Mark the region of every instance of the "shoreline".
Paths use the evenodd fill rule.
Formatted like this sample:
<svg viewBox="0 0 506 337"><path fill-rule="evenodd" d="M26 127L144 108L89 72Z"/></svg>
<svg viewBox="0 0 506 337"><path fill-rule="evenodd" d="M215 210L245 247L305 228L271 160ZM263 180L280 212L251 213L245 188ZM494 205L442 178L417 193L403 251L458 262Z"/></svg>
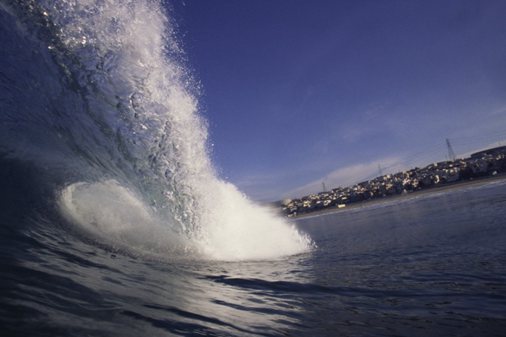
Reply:
<svg viewBox="0 0 506 337"><path fill-rule="evenodd" d="M287 218L291 220L296 220L311 217L320 216L328 214L333 214L359 208L372 206L383 203L390 203L396 200L402 200L429 194L441 192L468 187L483 185L497 181L506 180L506 174L501 174L494 176L490 176L478 178L471 180L462 181L433 187L412 192L405 194L400 194L357 202L348 204L343 208L331 207L305 213L291 217L285 216Z"/></svg>

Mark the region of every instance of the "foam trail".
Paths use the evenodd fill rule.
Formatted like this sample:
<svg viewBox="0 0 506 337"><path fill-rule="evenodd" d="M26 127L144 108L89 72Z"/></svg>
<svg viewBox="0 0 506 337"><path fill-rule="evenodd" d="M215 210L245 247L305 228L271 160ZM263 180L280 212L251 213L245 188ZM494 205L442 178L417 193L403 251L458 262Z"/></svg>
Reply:
<svg viewBox="0 0 506 337"><path fill-rule="evenodd" d="M198 113L198 102L193 93L193 82L181 60L183 56L170 21L159 2L148 0L58 0L53 1L40 1L40 10L56 29L57 38L48 46L54 53L73 61L65 63L66 71L72 72L90 107L88 115L110 134L111 143L103 145L111 153L118 150L127 165L121 164L122 171L127 170L128 185L110 181L72 185L62 192L61 203L65 213L88 229L114 236L123 241L132 239L135 245L148 244L154 235L140 235L142 231L157 233L161 223L171 228L171 232L195 242L194 250L208 258L228 260L270 258L304 252L310 249L312 241L291 225L251 202L232 185L222 181L216 175L207 152L207 128ZM113 200L115 196L132 207L115 207L109 201L107 211L95 208L95 197ZM146 204L156 205L156 211L147 212ZM137 196L132 190L140 191Z"/></svg>

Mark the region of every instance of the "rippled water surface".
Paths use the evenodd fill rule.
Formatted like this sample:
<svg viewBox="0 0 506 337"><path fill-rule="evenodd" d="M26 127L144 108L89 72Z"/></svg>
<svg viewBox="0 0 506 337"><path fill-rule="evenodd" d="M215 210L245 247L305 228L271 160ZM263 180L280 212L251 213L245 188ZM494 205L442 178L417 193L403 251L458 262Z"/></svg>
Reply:
<svg viewBox="0 0 506 337"><path fill-rule="evenodd" d="M506 207L506 185L502 182L479 187L475 186L421 195L398 201L346 211L333 215L309 218L299 222L312 234L320 248L311 257L313 282L331 288L321 301L310 300L315 322L311 329L320 335L369 336L502 336L506 325L506 245Z"/></svg>
<svg viewBox="0 0 506 337"><path fill-rule="evenodd" d="M506 327L506 187L505 180L411 196L328 214L289 221L247 199L236 187L218 177L209 157L206 123L200 117L196 83L186 66L173 20L160 0L0 0L0 336L13 336L281 336L505 336Z"/></svg>
<svg viewBox="0 0 506 337"><path fill-rule="evenodd" d="M506 232L505 228L506 184L496 183L423 195L381 205L373 205L337 213L301 219L296 223L311 235L319 248L309 253L269 261L223 262L188 259L159 259L112 252L72 234L66 235L45 230L44 217L26 220L23 231L4 233L2 245L2 330L5 335L34 336L121 336L212 335L227 336L246 335L391 336L503 336L506 325Z"/></svg>

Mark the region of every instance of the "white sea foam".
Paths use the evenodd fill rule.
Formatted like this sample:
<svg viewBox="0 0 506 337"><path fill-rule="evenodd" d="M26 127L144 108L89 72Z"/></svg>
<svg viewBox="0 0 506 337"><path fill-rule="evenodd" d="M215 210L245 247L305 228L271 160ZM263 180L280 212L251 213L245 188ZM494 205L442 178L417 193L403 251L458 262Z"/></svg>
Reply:
<svg viewBox="0 0 506 337"><path fill-rule="evenodd" d="M79 60L81 86L92 88L88 97L95 109L89 113L100 117L128 149L128 155L137 172L131 176L132 184L145 194L141 197L116 182L110 181L69 185L62 193L60 204L65 213L73 220L91 231L109 236L121 241L130 241L137 246L163 247L168 233L176 233L194 243L193 249L209 258L226 260L271 258L304 252L311 248L311 240L284 220L250 201L233 186L218 178L207 154L207 128L198 113L198 101L192 93L190 77L180 61L182 54L169 18L158 2L149 0L56 0L47 3L43 12L57 26L62 46ZM152 212L144 201L151 198L158 207ZM165 226L172 230L159 231ZM154 239L154 246L148 243Z"/></svg>
<svg viewBox="0 0 506 337"><path fill-rule="evenodd" d="M102 182L90 183L79 182L68 186L62 190L58 203L62 212L68 220L78 224L89 233L103 241L121 249L132 249L139 252L166 253L174 253L183 249L185 244L188 248L189 242L185 242L172 231L170 227L161 222L151 210L141 200L135 193L112 180Z"/></svg>
<svg viewBox="0 0 506 337"><path fill-rule="evenodd" d="M213 258L227 260L234 259L267 259L304 252L312 245L309 237L299 232L294 226L275 214L272 210L252 203L246 196L240 193L234 185L218 181L205 186L208 190L205 199L205 208L201 209L205 223L201 228L201 236L195 239L206 255Z"/></svg>
<svg viewBox="0 0 506 337"><path fill-rule="evenodd" d="M113 180L91 183L81 182L69 185L61 191L59 202L60 209L66 218L101 240L119 248L158 254L170 254L193 253L206 258L223 260L270 259L302 252L312 245L310 238L302 234L292 225L271 213L269 209L254 204L238 191L235 186L217 180L209 185L214 189L205 204L212 206L198 210L202 215L203 223L193 232L188 235L174 231L170 223L171 219L164 218L143 202L141 197Z"/></svg>

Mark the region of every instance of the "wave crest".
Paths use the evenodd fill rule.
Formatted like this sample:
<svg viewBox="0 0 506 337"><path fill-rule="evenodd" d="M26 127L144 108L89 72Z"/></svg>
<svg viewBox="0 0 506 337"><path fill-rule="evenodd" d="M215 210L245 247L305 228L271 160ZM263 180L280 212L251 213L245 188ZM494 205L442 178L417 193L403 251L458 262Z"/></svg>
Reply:
<svg viewBox="0 0 506 337"><path fill-rule="evenodd" d="M183 55L170 19L159 2L151 0L39 0L12 2L13 7L32 13L26 17L38 19L37 27L46 27L43 34L34 34L40 53L50 67L60 69L49 74L34 74L41 79L50 78L52 86L41 86L31 92L49 99L40 106L27 107L24 117L11 113L19 119L25 118L32 127L24 129L39 133L38 140L51 134L50 152L62 152L53 168L64 170L68 177L66 186L60 194L59 203L62 212L73 222L90 232L115 242L155 251L167 251L171 247L187 247L209 258L232 260L236 259L269 258L308 251L311 247L311 240L286 221L250 201L232 185L219 179L208 156L206 123L198 113L198 102L189 72L181 60ZM36 123L43 118L44 124Z"/></svg>

